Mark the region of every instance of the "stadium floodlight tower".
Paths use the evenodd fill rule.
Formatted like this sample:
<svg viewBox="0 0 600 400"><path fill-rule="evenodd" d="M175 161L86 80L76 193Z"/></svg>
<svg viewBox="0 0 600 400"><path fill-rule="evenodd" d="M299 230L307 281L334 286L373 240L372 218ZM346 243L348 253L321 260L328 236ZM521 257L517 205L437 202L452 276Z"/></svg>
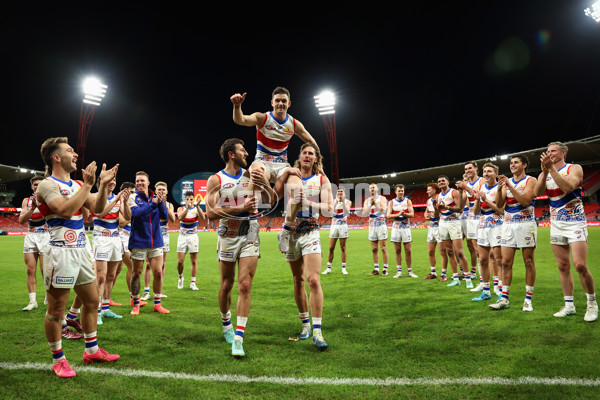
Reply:
<svg viewBox="0 0 600 400"><path fill-rule="evenodd" d="M335 114L335 96L333 92L329 91L325 91L314 97L316 106L320 115L322 116L324 123L328 142L330 150L331 162L331 182L338 186L339 186L339 175L337 153L336 123Z"/></svg>
<svg viewBox="0 0 600 400"><path fill-rule="evenodd" d="M77 151L78 157L78 175L85 166L84 160L86 144L92 120L96 107L100 106L102 100L105 96L107 89L107 85L103 84L97 78L91 77L84 80L83 85L83 91L84 95L81 107L80 118L78 133Z"/></svg>
<svg viewBox="0 0 600 400"><path fill-rule="evenodd" d="M597 1L591 5L591 7L585 9L584 11L586 16L588 16L595 20L598 23L600 23L600 1Z"/></svg>

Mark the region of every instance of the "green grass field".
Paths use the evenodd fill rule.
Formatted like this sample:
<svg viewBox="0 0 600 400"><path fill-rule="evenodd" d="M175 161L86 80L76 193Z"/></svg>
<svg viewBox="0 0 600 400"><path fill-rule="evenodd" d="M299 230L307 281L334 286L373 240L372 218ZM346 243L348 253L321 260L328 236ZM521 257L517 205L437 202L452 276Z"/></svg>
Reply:
<svg viewBox="0 0 600 400"><path fill-rule="evenodd" d="M348 276L341 275L338 247L332 274L321 277L325 300L322 331L331 348L324 352L317 351L310 341L288 341L299 332L300 324L293 298L291 274L283 256L277 250L276 233L261 233L261 257L252 290L252 306L244 340L245 359L233 359L230 346L223 341L218 304L219 273L216 257L216 233L201 233L197 292L189 290L189 258L186 262L184 290L177 290L175 234L171 234L171 251L167 262L163 304L172 311L170 315L159 315L146 306L138 317L129 316L130 306L112 307L125 318L107 321L98 328L99 345L122 356L117 363L86 368L82 361L83 341L63 341L63 348L78 376L67 381L56 378L50 369L51 357L43 329L43 285L38 271L38 309L31 312L20 311L28 303L22 252L23 237L0 237L1 312L0 317L0 399L68 398L72 399L261 398L537 398L598 398L600 382L600 322L584 323L586 301L578 277L574 276L576 316L558 320L551 315L564 305L557 271L549 242L549 228L540 228L536 253L537 275L531 314L521 311L525 288L523 262L517 253L511 290L511 309L496 312L489 310L487 305L470 301L475 295L463 286L450 288L443 283L421 279L429 273L424 229L413 230L413 269L419 279L370 276L372 259L366 231L351 231L348 247ZM600 280L600 228L590 228L589 265L596 278ZM116 302L129 303L124 271L119 277L112 297ZM536 383L517 380L526 377L547 379ZM328 231L321 231L322 243L326 249ZM395 262L392 255L389 262L393 273ZM234 288L233 303L238 297Z"/></svg>

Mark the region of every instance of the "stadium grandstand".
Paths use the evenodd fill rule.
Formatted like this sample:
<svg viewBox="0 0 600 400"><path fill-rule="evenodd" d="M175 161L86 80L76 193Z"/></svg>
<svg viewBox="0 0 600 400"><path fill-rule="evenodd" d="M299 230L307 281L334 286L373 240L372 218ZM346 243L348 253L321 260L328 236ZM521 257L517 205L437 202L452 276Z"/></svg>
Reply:
<svg viewBox="0 0 600 400"><path fill-rule="evenodd" d="M355 229L367 228L368 218L361 215L364 199L369 196L368 185L373 182L383 187L383 194L388 200L394 198L393 189L394 185L401 183L405 185L406 197L410 198L415 209L415 216L411 221L414 227L425 226L424 210L427 199L426 188L427 183L436 181L439 175L447 175L452 182L462 178L465 163L471 160L416 170L400 171L391 173L340 179L340 186L347 188L347 196L354 203L348 218L348 226ZM600 135L566 143L569 148L566 161L582 165L584 171L583 184L583 198L585 211L589 222L600 221L600 207L598 196L600 188ZM26 232L26 226L18 223L18 216L20 212L20 199L14 199L14 193L7 189L7 183L28 179L34 174L44 174L41 172L12 166L0 165L0 234L20 234ZM527 156L531 163L527 171L528 175L537 176L540 172L539 157L546 147L537 148L500 156L496 155L485 158L472 160L478 163L480 177L483 164L489 161L499 166L500 173L509 174L510 155L523 154ZM279 211L259 218L259 223L262 230L280 230L284 220ZM536 219L541 223L547 223L549 219L549 207L545 195L536 199L535 210ZM321 215L318 223L327 230L330 225L330 218ZM216 230L216 224L203 221L201 230ZM179 231L179 222L169 223L169 230ZM91 218L85 222L89 230L92 226Z"/></svg>

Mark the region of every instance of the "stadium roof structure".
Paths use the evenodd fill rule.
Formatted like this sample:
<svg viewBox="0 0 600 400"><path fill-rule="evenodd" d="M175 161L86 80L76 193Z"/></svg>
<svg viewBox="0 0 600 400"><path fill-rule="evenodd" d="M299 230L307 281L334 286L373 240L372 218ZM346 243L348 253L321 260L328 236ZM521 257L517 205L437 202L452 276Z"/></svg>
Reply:
<svg viewBox="0 0 600 400"><path fill-rule="evenodd" d="M26 179L30 179L33 175L44 175L44 171L34 170L18 166L12 166L0 164L0 183L7 183L14 182Z"/></svg>
<svg viewBox="0 0 600 400"><path fill-rule="evenodd" d="M536 176L541 172L539 159L541 154L548 147L542 147L533 149L517 152L501 156L496 155L481 159L467 160L453 164L437 166L428 168L357 177L347 178L340 178L340 182L355 185L361 183L384 183L392 186L399 183L403 184L408 188L423 187L430 182L436 182L439 175L447 175L451 181L462 179L465 164L470 161L477 161L480 175L482 167L488 161L492 162L499 167L501 173L509 173L509 164L511 155L525 154L532 165L527 170L528 174ZM585 166L600 164L600 135L563 143L568 146L567 161Z"/></svg>

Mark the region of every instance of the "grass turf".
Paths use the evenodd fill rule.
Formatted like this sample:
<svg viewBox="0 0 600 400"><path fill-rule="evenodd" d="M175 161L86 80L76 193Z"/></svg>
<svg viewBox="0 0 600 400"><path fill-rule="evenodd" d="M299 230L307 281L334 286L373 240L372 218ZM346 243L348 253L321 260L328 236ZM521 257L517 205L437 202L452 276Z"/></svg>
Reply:
<svg viewBox="0 0 600 400"><path fill-rule="evenodd" d="M501 377L515 379L520 377L590 379L599 379L600 351L597 345L600 335L598 323L584 323L585 299L578 277L574 275L576 316L560 319L552 316L563 304L559 278L549 241L549 228L540 228L536 253L537 278L533 298L534 312L521 312L525 289L523 263L517 251L511 290L511 309L496 312L489 310L487 305L470 301L476 295L463 286L450 288L437 280L423 281L429 271L424 229L413 230L413 270L420 278L368 276L372 269L370 245L364 231L352 231L348 243L348 275L341 275L338 247L332 274L321 277L324 294L323 333L330 346L328 351L320 352L308 341L288 341L299 332L300 324L292 293L292 277L285 259L277 250L276 233L261 233L261 257L252 290L252 304L244 342L246 357L238 361L230 356L230 347L222 338L217 296L219 283L215 233L200 233L198 292L189 290L189 258L185 259L185 289L177 290L176 253L172 250L167 261L164 291L169 297L162 302L172 313L161 316L145 306L138 317L130 316L124 271L119 277L112 298L125 306L111 308L125 317L120 320L106 320L98 329L99 345L122 356L115 365L98 365L104 369L159 371L204 375L216 374L239 375L250 377L376 379L395 378L424 379ZM240 383L107 375L80 371L76 379L60 380L50 371L0 368L0 397L5 398L57 398L67 396L79 398L294 398L317 397L342 398L479 398L483 397L516 398L596 397L597 387L525 384L520 385L442 384L339 386L320 384L302 385L255 382ZM0 275L2 279L2 311L0 331L1 363L52 363L43 328L43 285L38 271L38 309L31 312L20 311L27 303L22 245L23 237L0 237ZM83 342L62 340L64 351L75 371L82 366ZM598 280L600 229L590 228L589 266ZM322 245L327 256L327 231L321 231ZM171 249L175 248L177 234L171 234ZM393 276L395 261L392 254L389 262ZM234 305L238 294L235 287L231 298Z"/></svg>

